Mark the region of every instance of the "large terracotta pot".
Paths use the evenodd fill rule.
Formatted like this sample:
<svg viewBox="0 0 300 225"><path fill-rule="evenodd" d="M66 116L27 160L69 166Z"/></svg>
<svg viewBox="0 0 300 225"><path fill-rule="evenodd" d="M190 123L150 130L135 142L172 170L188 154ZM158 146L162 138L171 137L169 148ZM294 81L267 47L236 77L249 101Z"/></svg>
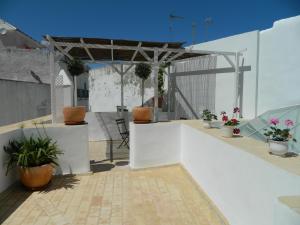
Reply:
<svg viewBox="0 0 300 225"><path fill-rule="evenodd" d="M19 167L20 179L23 184L23 185L32 190L40 189L41 188L45 186L51 181L53 174L53 166L50 164L45 164L45 165L34 167Z"/></svg>
<svg viewBox="0 0 300 225"><path fill-rule="evenodd" d="M133 107L132 114L134 123L150 123L152 120L152 108L150 107L135 107L134 109Z"/></svg>
<svg viewBox="0 0 300 225"><path fill-rule="evenodd" d="M86 108L83 106L79 106L75 107L64 107L63 111L64 117L64 121L66 125L76 125L84 123L84 120L86 112Z"/></svg>

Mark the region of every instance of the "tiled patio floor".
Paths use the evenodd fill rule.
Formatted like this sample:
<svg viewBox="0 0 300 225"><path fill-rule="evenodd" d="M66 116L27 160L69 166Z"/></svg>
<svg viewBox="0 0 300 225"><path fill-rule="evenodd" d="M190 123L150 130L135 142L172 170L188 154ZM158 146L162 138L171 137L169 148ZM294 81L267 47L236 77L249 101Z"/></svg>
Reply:
<svg viewBox="0 0 300 225"><path fill-rule="evenodd" d="M225 224L216 210L210 203L205 195L193 182L183 169L179 166L174 166L134 171L130 170L122 161L118 161L115 166L111 164L110 171L97 172L91 175L81 176L74 176L56 177L48 188L42 192L30 192L26 191L18 184L9 189L0 195L0 221L5 225L27 225L31 224L40 225L86 224L115 225L215 225Z"/></svg>

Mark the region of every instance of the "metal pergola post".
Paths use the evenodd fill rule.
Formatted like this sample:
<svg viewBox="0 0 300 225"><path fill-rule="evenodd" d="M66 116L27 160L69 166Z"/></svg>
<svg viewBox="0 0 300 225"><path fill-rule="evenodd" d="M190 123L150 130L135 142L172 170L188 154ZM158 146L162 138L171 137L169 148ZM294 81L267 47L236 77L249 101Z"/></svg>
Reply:
<svg viewBox="0 0 300 225"><path fill-rule="evenodd" d="M124 71L123 64L121 64L121 75L120 73L121 79L121 117L124 118L124 81L123 77L124 75Z"/></svg>
<svg viewBox="0 0 300 225"><path fill-rule="evenodd" d="M239 89L239 54L240 53L236 52L235 57L235 71L234 88L234 92L235 90L234 97L234 103L233 107L237 107L238 105Z"/></svg>
<svg viewBox="0 0 300 225"><path fill-rule="evenodd" d="M158 121L158 75L159 69L158 54L158 50L156 49L155 48L153 62L154 80L154 114L153 121L156 122Z"/></svg>
<svg viewBox="0 0 300 225"><path fill-rule="evenodd" d="M56 75L55 74L55 57L54 46L52 42L50 42L49 49L50 54L49 55L49 60L50 82L51 100L51 107L52 123L55 123L56 121L56 101L55 84L55 79Z"/></svg>
<svg viewBox="0 0 300 225"><path fill-rule="evenodd" d="M168 120L172 119L171 118L171 80L170 71L170 67L169 65L167 74L168 80L168 87L167 100L168 116Z"/></svg>

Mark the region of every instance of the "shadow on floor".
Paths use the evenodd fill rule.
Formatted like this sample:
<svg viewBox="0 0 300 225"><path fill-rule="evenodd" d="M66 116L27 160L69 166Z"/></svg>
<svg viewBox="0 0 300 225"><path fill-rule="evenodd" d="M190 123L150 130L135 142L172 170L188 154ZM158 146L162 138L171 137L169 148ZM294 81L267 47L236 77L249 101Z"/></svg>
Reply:
<svg viewBox="0 0 300 225"><path fill-rule="evenodd" d="M25 202L30 196L33 192L33 191L28 189L25 187L18 181L12 185L6 190L0 194L0 225ZM36 190L38 192L47 193L55 190L64 188L65 189L72 189L75 185L79 183L79 180L73 175L66 175L64 176L55 176L52 180L44 189Z"/></svg>
<svg viewBox="0 0 300 225"><path fill-rule="evenodd" d="M117 166L127 166L129 163L129 161L119 161L114 164Z"/></svg>
<svg viewBox="0 0 300 225"><path fill-rule="evenodd" d="M79 179L74 175L62 175L58 176L55 176L54 178L48 185L45 189L39 191L42 192L50 192L59 189L63 188L66 189L71 189L76 185L79 183Z"/></svg>
<svg viewBox="0 0 300 225"><path fill-rule="evenodd" d="M91 164L91 168L92 172L96 173L98 172L102 172L109 171L115 167L115 165L114 164L106 163L98 163L94 164Z"/></svg>
<svg viewBox="0 0 300 225"><path fill-rule="evenodd" d="M109 170L115 169L119 167L123 167L128 165L130 163L126 160L121 161L117 161L109 163L109 160L96 161L92 160L91 161L91 171L95 173L100 172L111 171ZM120 160L119 158L118 160Z"/></svg>
<svg viewBox="0 0 300 225"><path fill-rule="evenodd" d="M25 202L27 198L29 198L32 193L32 191L27 190L18 182L17 182L11 186L6 190L0 194L0 224L6 220L17 208Z"/></svg>

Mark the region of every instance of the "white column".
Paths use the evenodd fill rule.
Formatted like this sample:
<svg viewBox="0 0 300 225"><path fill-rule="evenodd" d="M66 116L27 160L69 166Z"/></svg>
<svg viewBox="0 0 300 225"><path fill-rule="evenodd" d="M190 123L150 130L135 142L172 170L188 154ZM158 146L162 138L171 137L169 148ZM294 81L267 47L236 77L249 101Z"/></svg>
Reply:
<svg viewBox="0 0 300 225"><path fill-rule="evenodd" d="M168 109L168 120L172 119L171 118L171 98L170 100L171 96L171 84L170 69L170 65L168 68L168 93L167 97L168 101L167 103Z"/></svg>
<svg viewBox="0 0 300 225"><path fill-rule="evenodd" d="M158 73L159 69L158 56L158 51L159 50L155 49L154 54L153 70L154 72L154 114L153 121L156 122L158 121L158 89Z"/></svg>
<svg viewBox="0 0 300 225"><path fill-rule="evenodd" d="M74 105L76 107L78 103L77 100L77 76L74 76L74 82L73 86L74 90L73 91Z"/></svg>
<svg viewBox="0 0 300 225"><path fill-rule="evenodd" d="M236 61L235 68L235 79L234 86L235 90L234 103L234 107L237 107L238 105L239 88L239 53L237 52L235 56L235 63Z"/></svg>
<svg viewBox="0 0 300 225"><path fill-rule="evenodd" d="M49 49L50 53L49 58L50 83L51 89L51 107L52 123L55 123L57 118L56 117L56 101L55 84L55 63L54 54L55 54L54 50L54 46L50 41Z"/></svg>

